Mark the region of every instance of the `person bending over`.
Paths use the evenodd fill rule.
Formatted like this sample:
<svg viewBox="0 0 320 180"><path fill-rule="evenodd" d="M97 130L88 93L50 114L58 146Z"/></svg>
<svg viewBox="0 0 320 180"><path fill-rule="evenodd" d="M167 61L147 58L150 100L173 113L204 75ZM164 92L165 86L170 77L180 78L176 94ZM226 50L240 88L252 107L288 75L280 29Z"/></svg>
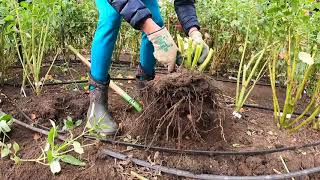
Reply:
<svg viewBox="0 0 320 180"><path fill-rule="evenodd" d="M159 7L158 0L96 0L96 4L99 14L99 20L92 44L91 55L91 67L89 84L90 96L90 104L87 116L89 126L95 125L99 127L99 133L105 135L114 135L117 130L118 126L111 116L107 108L108 100L108 87L110 80L109 72L112 55L121 24L122 18L128 22L134 29L142 31L142 37L140 51L140 62L138 67L136 76L138 87L142 87L145 81L154 79L155 75L155 70L156 60L168 67L168 72L174 71L178 49L172 37L168 31L164 26ZM200 28L196 13L195 4L195 0L175 0L174 3L176 13L185 33L194 40L198 44L202 43L204 47L201 58L198 62L202 62L209 52L209 47L205 44L199 31Z"/></svg>

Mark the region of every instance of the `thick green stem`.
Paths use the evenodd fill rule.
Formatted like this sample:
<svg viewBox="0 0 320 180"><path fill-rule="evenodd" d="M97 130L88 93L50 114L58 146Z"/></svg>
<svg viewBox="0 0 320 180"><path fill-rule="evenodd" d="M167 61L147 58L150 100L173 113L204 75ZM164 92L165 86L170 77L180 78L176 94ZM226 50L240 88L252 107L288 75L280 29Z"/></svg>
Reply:
<svg viewBox="0 0 320 180"><path fill-rule="evenodd" d="M273 54L272 61L269 62L269 69L270 79L272 91L273 100L274 114L274 119L276 124L278 125L279 123L279 118L278 118L280 113L280 109L278 100L276 90L276 65L278 52L277 49L278 49L277 47L275 51L274 49Z"/></svg>
<svg viewBox="0 0 320 180"><path fill-rule="evenodd" d="M317 115L319 115L320 111L320 105L318 105L309 118L308 118L299 125L295 127L290 131L293 132L294 132L309 124L314 120Z"/></svg>
<svg viewBox="0 0 320 180"><path fill-rule="evenodd" d="M291 128L295 124L301 120L312 107L316 101L319 95L320 89L320 79L319 79L316 86L316 89L308 105L300 116L299 116L286 127Z"/></svg>
<svg viewBox="0 0 320 180"><path fill-rule="evenodd" d="M197 65L202 52L203 47L202 43L201 45L197 45L196 48L196 50L195 55L193 60L191 69L195 69Z"/></svg>
<svg viewBox="0 0 320 180"><path fill-rule="evenodd" d="M249 32L249 28L248 27L246 35L245 42L243 50L241 59L238 72L237 79L236 97L236 105L239 100L240 88L241 73L244 62L245 55L247 47L248 41ZM243 76L242 78L244 78Z"/></svg>
<svg viewBox="0 0 320 180"><path fill-rule="evenodd" d="M204 71L207 67L211 60L214 52L213 49L210 49L209 53L207 57L203 63L202 63L198 69L200 72L204 72Z"/></svg>
<svg viewBox="0 0 320 180"><path fill-rule="evenodd" d="M185 66L186 68L190 68L192 63L193 46L193 42L191 38L189 38L188 45L187 60L186 62L185 60Z"/></svg>

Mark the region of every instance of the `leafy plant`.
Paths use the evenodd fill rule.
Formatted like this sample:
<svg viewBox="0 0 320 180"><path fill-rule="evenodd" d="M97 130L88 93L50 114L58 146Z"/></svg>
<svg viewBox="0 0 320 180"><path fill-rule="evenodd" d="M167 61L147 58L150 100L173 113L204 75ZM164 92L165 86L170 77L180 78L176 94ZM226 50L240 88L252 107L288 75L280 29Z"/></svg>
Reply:
<svg viewBox="0 0 320 180"><path fill-rule="evenodd" d="M71 130L77 125L79 125L80 121L74 123L72 119L69 118L63 122L65 122L65 127L69 132L69 136L65 139L63 143L59 144L55 142L58 135L58 128L53 121L51 121L52 127L49 132L47 138L47 142L44 148L41 149L41 154L38 158L34 159L23 159L18 157L17 153L19 150L19 144L13 144L13 151L11 151L9 146L9 154L12 152L12 157L10 158L16 162L14 163L29 162L34 162L50 167L51 172L54 174L61 172L61 162L77 166L84 166L87 164L69 153L75 152L81 156L84 152L84 147L91 146L95 144L90 144L82 145L78 140L91 130L85 131L84 129L80 135L74 136Z"/></svg>
<svg viewBox="0 0 320 180"><path fill-rule="evenodd" d="M261 62L263 59L265 54L270 46L268 46L268 42L267 41L263 49L256 53L251 55L250 59L247 64L246 62L245 64L245 59L247 51L248 41L249 32L248 30L245 43L243 49L243 53L240 62L237 79L236 97L235 104L235 110L233 113L234 116L238 118L242 116L239 113L244 104L248 98L250 94L254 88L257 82L262 76L268 62L268 60L264 58L265 62L264 62L261 67ZM249 84L253 81L252 85L249 88Z"/></svg>
<svg viewBox="0 0 320 180"><path fill-rule="evenodd" d="M0 1L0 65L1 63L0 70L0 84L4 82L4 81L7 77L7 71L10 66L15 62L15 51L14 44L11 40L12 34L11 27L14 26L14 21L13 23L14 18L12 15L12 13L8 7L8 1Z"/></svg>
<svg viewBox="0 0 320 180"><path fill-rule="evenodd" d="M0 152L1 158L3 158L9 155L11 146L13 146L10 143L6 144L5 143L6 138L9 138L8 134L11 130L10 126L12 125L13 119L11 115L9 115L1 113L0 116L0 136L2 135L0 143L1 154Z"/></svg>
<svg viewBox="0 0 320 180"><path fill-rule="evenodd" d="M49 32L49 25L51 24L53 16L49 12L44 10L46 8L54 3L48 0L49 1L33 1L32 4L28 3L24 1L19 4L15 1L12 2L12 6L14 7L14 11L16 16L16 20L18 28L15 28L15 30L19 36L14 36L14 38L19 59L23 67L23 72L22 91L24 94L24 88L28 79L30 85L36 94L39 95L41 91L43 83L40 76L42 64L46 51L48 48L47 40ZM47 76L58 54L55 57L51 66L47 72L45 77ZM22 53L18 50L20 45L22 48Z"/></svg>

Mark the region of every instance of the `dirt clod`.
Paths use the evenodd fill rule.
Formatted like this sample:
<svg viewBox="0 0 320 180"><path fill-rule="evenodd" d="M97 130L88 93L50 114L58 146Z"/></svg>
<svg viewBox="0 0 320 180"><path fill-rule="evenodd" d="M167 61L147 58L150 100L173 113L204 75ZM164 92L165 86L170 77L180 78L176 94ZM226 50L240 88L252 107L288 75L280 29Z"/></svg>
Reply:
<svg viewBox="0 0 320 180"><path fill-rule="evenodd" d="M168 140L171 138L175 138L180 142L182 138L190 138L201 141L202 137L216 127L222 125L222 118L223 110L221 105L222 99L220 95L220 90L215 87L212 82L199 73L182 70L180 71L154 80L147 83L147 86L143 89L141 94L144 105L144 112L136 119L135 124L131 130L132 134L145 137L149 135L154 135L151 142L159 138ZM144 132L140 130L144 128Z"/></svg>

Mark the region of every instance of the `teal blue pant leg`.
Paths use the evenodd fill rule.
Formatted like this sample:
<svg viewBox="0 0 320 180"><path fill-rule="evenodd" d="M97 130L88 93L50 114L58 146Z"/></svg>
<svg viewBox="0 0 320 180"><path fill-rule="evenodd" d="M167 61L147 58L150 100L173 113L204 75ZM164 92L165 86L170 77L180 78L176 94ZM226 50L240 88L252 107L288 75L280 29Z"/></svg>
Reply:
<svg viewBox="0 0 320 180"><path fill-rule="evenodd" d="M95 33L91 50L91 76L94 80L104 82L108 82L108 73L110 68L112 55L119 31L121 23L121 17L107 1L108 0L96 0L96 5L99 12L99 19L97 29Z"/></svg>
<svg viewBox="0 0 320 180"><path fill-rule="evenodd" d="M147 75L153 75L155 71L154 70L156 64L156 60L153 54L154 50L154 48L152 44L148 39L146 34L144 33L143 32L142 37L140 52L140 64L142 68ZM162 19L158 2L158 0L142 0L143 2L150 11L151 11L152 15L152 19L161 27L165 26L164 25L163 19Z"/></svg>

